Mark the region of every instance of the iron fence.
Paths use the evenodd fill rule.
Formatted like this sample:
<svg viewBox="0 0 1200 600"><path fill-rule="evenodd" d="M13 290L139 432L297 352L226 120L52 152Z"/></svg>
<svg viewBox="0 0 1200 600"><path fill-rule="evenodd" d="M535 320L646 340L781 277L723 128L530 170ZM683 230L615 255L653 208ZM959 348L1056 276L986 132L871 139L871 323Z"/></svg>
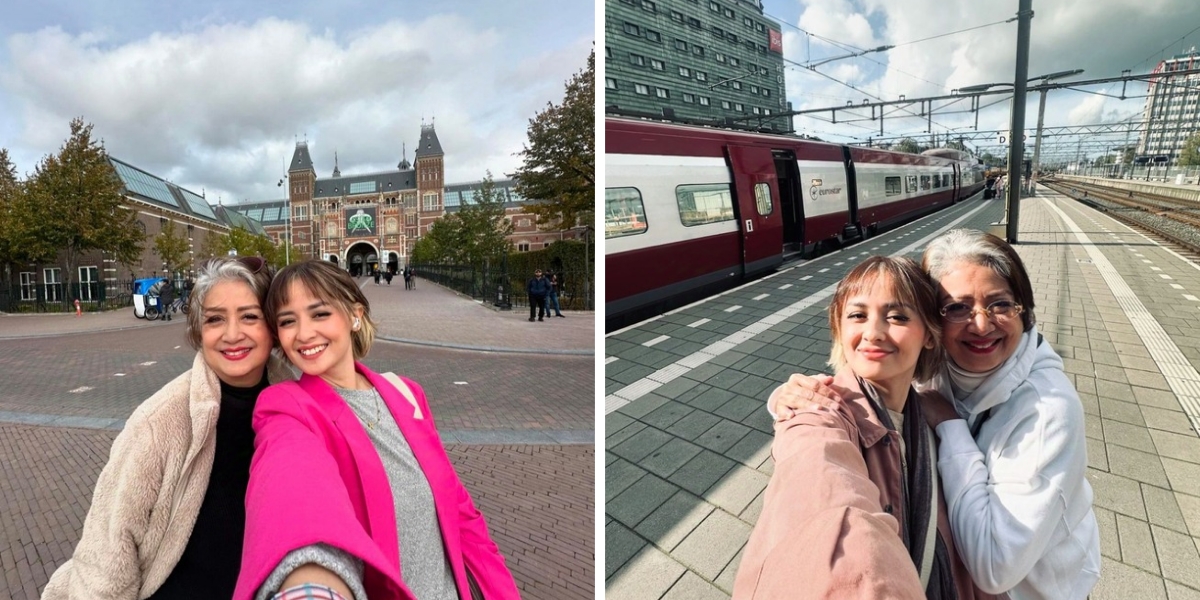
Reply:
<svg viewBox="0 0 1200 600"><path fill-rule="evenodd" d="M428 280L478 300L490 303L501 308L526 308L529 304L526 285L532 274L511 273L503 266L490 266L427 264L419 264L412 267L419 278ZM560 280L558 300L562 310L594 310L594 273L566 271L557 274Z"/></svg>
<svg viewBox="0 0 1200 600"><path fill-rule="evenodd" d="M73 282L68 292L64 283L33 282L29 283L0 282L0 312L21 313L74 312L76 299L80 300L82 310L90 312L132 307L133 279L99 282Z"/></svg>

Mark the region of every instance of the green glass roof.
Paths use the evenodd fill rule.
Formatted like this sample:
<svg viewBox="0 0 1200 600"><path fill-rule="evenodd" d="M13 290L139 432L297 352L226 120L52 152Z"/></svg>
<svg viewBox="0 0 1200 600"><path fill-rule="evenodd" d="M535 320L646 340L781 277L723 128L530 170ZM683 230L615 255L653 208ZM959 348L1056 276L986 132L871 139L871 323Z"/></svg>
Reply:
<svg viewBox="0 0 1200 600"><path fill-rule="evenodd" d="M216 215L206 200L199 196L182 188L177 188L182 196L184 197L195 214L215 220L217 219Z"/></svg>
<svg viewBox="0 0 1200 600"><path fill-rule="evenodd" d="M181 208L164 181L114 159L111 162L128 191L163 203L171 207Z"/></svg>
<svg viewBox="0 0 1200 600"><path fill-rule="evenodd" d="M280 219L280 207L264 208L262 220L264 222L271 222L276 221Z"/></svg>
<svg viewBox="0 0 1200 600"><path fill-rule="evenodd" d="M365 182L350 183L349 194L353 194L375 192L377 188L375 181L369 181Z"/></svg>

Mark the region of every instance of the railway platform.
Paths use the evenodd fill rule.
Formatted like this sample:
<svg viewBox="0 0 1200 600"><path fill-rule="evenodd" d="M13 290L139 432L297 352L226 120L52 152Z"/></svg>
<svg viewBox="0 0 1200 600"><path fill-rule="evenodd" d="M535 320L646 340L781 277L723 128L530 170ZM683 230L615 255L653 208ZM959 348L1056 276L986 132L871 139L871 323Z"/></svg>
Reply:
<svg viewBox="0 0 1200 600"><path fill-rule="evenodd" d="M829 344L826 309L838 280L862 259L874 254L919 256L928 242L948 229L966 227L986 230L1004 214L1002 202L972 199L837 252L789 266L769 276L607 336L605 346L605 596L611 600L729 598L743 548L758 517L773 466L770 454L773 424L763 405L771 390L793 373L825 373ZM1200 598L1200 372L1200 266L1093 209L1044 188L1022 203L1018 250L1030 272L1035 291L1038 328L1061 356L1083 402L1095 512L1101 528L1102 574L1091 598Z"/></svg>

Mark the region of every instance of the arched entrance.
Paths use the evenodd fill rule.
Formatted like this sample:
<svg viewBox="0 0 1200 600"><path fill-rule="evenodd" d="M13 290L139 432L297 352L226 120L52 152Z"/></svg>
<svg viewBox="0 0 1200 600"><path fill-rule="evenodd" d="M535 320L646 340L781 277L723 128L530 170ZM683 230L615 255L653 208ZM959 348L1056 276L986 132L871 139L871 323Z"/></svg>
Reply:
<svg viewBox="0 0 1200 600"><path fill-rule="evenodd" d="M346 265L350 273L354 277L359 277L371 274L379 266L378 251L374 245L367 242L357 242L348 248L346 252Z"/></svg>
<svg viewBox="0 0 1200 600"><path fill-rule="evenodd" d="M399 273L399 255L395 252L388 252L387 270L393 274Z"/></svg>

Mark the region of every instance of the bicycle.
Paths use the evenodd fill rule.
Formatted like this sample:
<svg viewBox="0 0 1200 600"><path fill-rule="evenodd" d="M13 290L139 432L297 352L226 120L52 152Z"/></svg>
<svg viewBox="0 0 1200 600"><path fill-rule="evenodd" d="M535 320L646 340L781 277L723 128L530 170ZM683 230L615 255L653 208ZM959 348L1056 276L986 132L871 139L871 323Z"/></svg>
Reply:
<svg viewBox="0 0 1200 600"><path fill-rule="evenodd" d="M158 305L158 297L155 297L155 304L146 307L145 314L147 319L151 321L157 320L166 314L166 310L177 314L181 312L185 315L188 313L188 304L185 298L181 297L177 298L168 306L164 309L160 309Z"/></svg>

